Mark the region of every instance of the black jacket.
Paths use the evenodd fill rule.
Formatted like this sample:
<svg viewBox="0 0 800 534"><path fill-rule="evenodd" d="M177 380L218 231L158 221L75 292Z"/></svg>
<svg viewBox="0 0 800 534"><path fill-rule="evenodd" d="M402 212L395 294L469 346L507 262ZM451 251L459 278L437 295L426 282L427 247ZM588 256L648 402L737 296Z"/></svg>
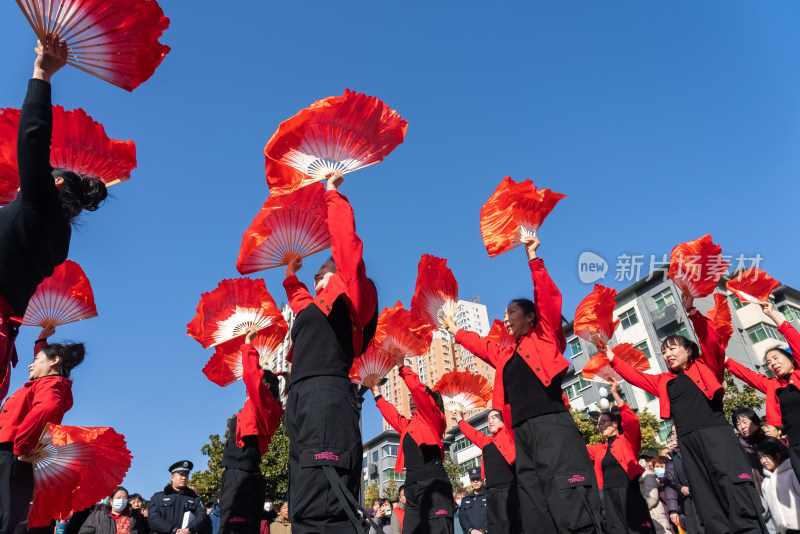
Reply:
<svg viewBox="0 0 800 534"><path fill-rule="evenodd" d="M79 530L79 534L116 534L116 522L108 508L104 506L102 506L91 513ZM131 534L146 534L142 527L141 521L136 514L130 513L130 507L128 510L131 524L130 529Z"/></svg>
<svg viewBox="0 0 800 534"><path fill-rule="evenodd" d="M459 517L459 521L464 532L468 533L473 529L479 530L485 532L488 530L486 502L487 492L484 487L479 494L468 494L463 498L459 507L460 512Z"/></svg>
<svg viewBox="0 0 800 534"><path fill-rule="evenodd" d="M206 512L200 497L187 487L177 492L170 484L165 487L164 491L154 494L151 499L151 505L149 509L148 520L149 527L151 532L162 534L173 534L182 527L184 515L188 512L194 515L187 525L192 534L204 534L207 529Z"/></svg>

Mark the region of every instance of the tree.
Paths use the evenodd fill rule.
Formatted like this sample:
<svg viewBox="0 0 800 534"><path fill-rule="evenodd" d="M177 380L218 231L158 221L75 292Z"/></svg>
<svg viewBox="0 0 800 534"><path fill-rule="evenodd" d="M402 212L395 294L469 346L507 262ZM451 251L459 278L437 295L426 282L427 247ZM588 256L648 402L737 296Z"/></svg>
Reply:
<svg viewBox="0 0 800 534"><path fill-rule="evenodd" d="M729 371L725 370L723 384L725 392L723 399L723 408L726 420L730 421L733 413L736 409L743 407L748 407L754 409L761 408L765 402L765 397L757 393L755 389L745 384L740 388L733 376Z"/></svg>
<svg viewBox="0 0 800 534"><path fill-rule="evenodd" d="M398 487L396 482L394 478L390 478L385 487L383 493L383 498L388 499L392 501L396 501L398 497Z"/></svg>
<svg viewBox="0 0 800 534"><path fill-rule="evenodd" d="M660 439L659 433L660 427L660 420L654 414L650 414L646 407L637 414L639 418L642 437L641 450L645 450L660 451L664 446Z"/></svg>
<svg viewBox="0 0 800 534"><path fill-rule="evenodd" d="M443 465L450 481L453 487L453 490L456 491L464 488L460 481L461 473L458 464L453 461L451 455L447 453L444 460Z"/></svg>
<svg viewBox="0 0 800 534"><path fill-rule="evenodd" d="M582 437L587 445L595 444L603 441L602 435L597 429L596 420L580 411L576 410L571 410L571 414Z"/></svg>
<svg viewBox="0 0 800 534"><path fill-rule="evenodd" d="M208 502L215 496L219 494L221 487L222 471L223 473L222 460L223 452L225 441L221 439L219 434L209 436L209 442L201 447L201 454L209 457L207 470L201 471L195 471L191 478L191 484L197 487L204 502Z"/></svg>
<svg viewBox="0 0 800 534"><path fill-rule="evenodd" d="M364 502L366 507L370 507L375 499L380 498L380 492L377 481L366 487L364 493Z"/></svg>

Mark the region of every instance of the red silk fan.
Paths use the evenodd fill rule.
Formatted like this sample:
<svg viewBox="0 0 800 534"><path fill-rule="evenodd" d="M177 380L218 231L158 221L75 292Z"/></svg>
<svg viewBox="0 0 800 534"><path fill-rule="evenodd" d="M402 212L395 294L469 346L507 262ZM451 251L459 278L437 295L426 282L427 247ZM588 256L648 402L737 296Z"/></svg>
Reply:
<svg viewBox="0 0 800 534"><path fill-rule="evenodd" d="M304 258L331 246L330 236L327 221L327 205L324 198L324 187L321 183L279 196L270 195L244 235L237 263L237 270L243 275L266 269L287 265L296 258Z"/></svg>
<svg viewBox="0 0 800 534"><path fill-rule="evenodd" d="M377 98L348 90L340 97L329 97L318 101L282 123L265 147L265 156L283 164L288 165L309 176L315 181L324 179L325 175L336 170L347 173L381 161L403 141L408 122Z"/></svg>
<svg viewBox="0 0 800 534"><path fill-rule="evenodd" d="M57 326L98 316L92 290L89 280L79 265L73 261L67 260L55 269L53 275L45 279L38 287L30 301L23 319L22 324L28 326Z"/></svg>
<svg viewBox="0 0 800 534"><path fill-rule="evenodd" d="M487 336L488 339L501 346L508 346L513 344L516 342L516 338L508 333L503 321L498 320L494 320L491 328Z"/></svg>
<svg viewBox="0 0 800 534"><path fill-rule="evenodd" d="M484 204L481 209L480 220L481 232L484 244L490 257L494 257L520 245L522 237L534 235L556 204L566 196L547 189L537 189L529 179L518 183L507 176L501 182L493 194Z"/></svg>
<svg viewBox="0 0 800 534"><path fill-rule="evenodd" d="M118 0L114 2L99 0L16 0L40 41L44 43L48 35L58 34L68 45L68 64L126 90L131 91L150 78L170 49L157 40L169 26L169 21L155 0Z"/></svg>
<svg viewBox="0 0 800 534"><path fill-rule="evenodd" d="M309 184L314 183L316 180L292 167L275 161L268 157L265 157L265 173L268 186L271 195L281 195L289 193Z"/></svg>
<svg viewBox="0 0 800 534"><path fill-rule="evenodd" d="M727 302L727 298L718 292L713 295L714 301L714 305L709 311L706 316L713 324L717 332L720 337L723 348L726 348L733 333L732 318L730 309Z"/></svg>
<svg viewBox="0 0 800 534"><path fill-rule="evenodd" d="M683 293L690 295L695 298L705 297L713 292L719 280L729 267L729 263L722 257L720 246L713 243L711 236L708 234L698 239L677 245L672 250L668 275Z"/></svg>
<svg viewBox="0 0 800 534"><path fill-rule="evenodd" d="M393 308L385 308L379 315L375 334L373 340L374 345L387 353L393 358L399 356L406 358L419 356L427 353L431 346L433 331L437 327L430 323L424 318L416 316L411 312L403 308L402 302L398 301Z"/></svg>
<svg viewBox="0 0 800 534"><path fill-rule="evenodd" d="M241 379L243 375L242 353L240 349L245 340L241 336L216 346L214 355L210 359L202 371L210 381L220 386L225 387ZM284 323L258 333L253 342L254 348L259 352L259 364L264 367L269 360L281 347L286 338L289 326Z"/></svg>
<svg viewBox="0 0 800 534"><path fill-rule="evenodd" d="M573 325L575 335L595 344L607 345L621 320L613 321L613 313L615 305L616 290L595 283L593 291L581 301L577 308Z"/></svg>
<svg viewBox="0 0 800 534"><path fill-rule="evenodd" d="M196 315L187 326L187 334L197 340L205 348L215 346L245 334L247 329L252 327L259 331L267 328L288 329L286 322L268 291L263 279L255 280L247 278L222 280L212 292L202 294L197 309Z"/></svg>
<svg viewBox="0 0 800 534"><path fill-rule="evenodd" d="M492 384L485 377L465 371L453 371L443 375L433 388L442 395L445 409L452 411L467 411L486 407L492 396Z"/></svg>
<svg viewBox="0 0 800 534"><path fill-rule="evenodd" d="M780 286L780 282L774 279L765 272L757 267L752 267L740 273L737 277L730 280L726 283L726 288L737 296L742 303L756 303L767 302L772 292Z"/></svg>
<svg viewBox="0 0 800 534"><path fill-rule="evenodd" d="M351 381L358 383L370 388L382 380L396 365L395 357L386 351L373 344L369 344L366 352L354 360L354 365L357 376L351 376Z"/></svg>
<svg viewBox="0 0 800 534"><path fill-rule="evenodd" d="M613 368L607 356L603 353L598 353L589 360L582 370L582 375L584 379L593 381L610 383L611 376L620 382L622 379ZM629 343L622 343L615 346L612 350L615 358L619 358L627 363L634 368L640 371L644 371L650 368L650 364L644 353L640 350L636 349Z"/></svg>
<svg viewBox="0 0 800 534"><path fill-rule="evenodd" d="M446 264L448 260L430 255L423 254L419 263L414 295L411 302L411 309L413 313L423 318L431 324L436 325L441 325L443 316L453 316L458 298L458 285L451 271Z"/></svg>
<svg viewBox="0 0 800 534"><path fill-rule="evenodd" d="M51 166L66 169L87 177L100 178L108 187L130 178L131 170L136 167L136 152L134 142L109 139L102 125L94 120L82 109L66 111L60 106L53 106L53 130L50 161ZM20 117L20 110L6 107L0 114L0 205L7 204L15 199L19 188L19 174L17 160L17 135Z"/></svg>
<svg viewBox="0 0 800 534"><path fill-rule="evenodd" d="M39 527L47 525L54 519L67 519L73 512L87 508L108 495L122 482L131 464L131 456L123 436L109 427L84 427L51 425L46 428L38 446L33 452L34 497L27 519L29 527Z"/></svg>

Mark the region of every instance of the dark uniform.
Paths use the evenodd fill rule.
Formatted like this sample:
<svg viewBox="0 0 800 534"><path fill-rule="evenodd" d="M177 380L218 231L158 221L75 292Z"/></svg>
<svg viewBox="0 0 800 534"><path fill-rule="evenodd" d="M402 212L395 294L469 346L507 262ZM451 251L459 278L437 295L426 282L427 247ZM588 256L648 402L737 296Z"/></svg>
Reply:
<svg viewBox="0 0 800 534"><path fill-rule="evenodd" d="M485 487L482 487L479 492L466 495L461 501L459 519L462 528L465 534L469 534L474 529L485 533L488 532L487 511L487 492ZM469 468L469 474L470 480L477 480L481 479L481 472L480 468Z"/></svg>
<svg viewBox="0 0 800 534"><path fill-rule="evenodd" d="M186 528L193 534L207 534L208 523L206 512L201 499L195 492L188 488L175 490L170 482L163 491L154 494L151 499L151 505L149 509L148 521L151 532L162 534L174 534L178 529ZM171 473L183 471L188 474L194 466L191 461L181 461L174 464L169 468Z"/></svg>

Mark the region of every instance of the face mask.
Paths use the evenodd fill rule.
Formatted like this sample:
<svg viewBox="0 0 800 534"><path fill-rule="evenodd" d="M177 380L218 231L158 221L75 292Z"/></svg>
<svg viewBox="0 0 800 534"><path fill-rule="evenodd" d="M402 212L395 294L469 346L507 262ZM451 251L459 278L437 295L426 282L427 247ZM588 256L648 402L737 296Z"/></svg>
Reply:
<svg viewBox="0 0 800 534"><path fill-rule="evenodd" d="M665 468L663 467L655 467L654 469L654 473L657 478L663 478L665 475Z"/></svg>
<svg viewBox="0 0 800 534"><path fill-rule="evenodd" d="M122 498L124 499L115 499L113 500L112 509L115 511L119 512L125 509L128 503L128 499Z"/></svg>
<svg viewBox="0 0 800 534"><path fill-rule="evenodd" d="M454 502L456 502L456 506L460 506L461 502L461 499L458 499Z"/></svg>
<svg viewBox="0 0 800 534"><path fill-rule="evenodd" d="M272 511L273 507L273 503L271 502L265 502L264 505L264 509L267 513L268 512Z"/></svg>

